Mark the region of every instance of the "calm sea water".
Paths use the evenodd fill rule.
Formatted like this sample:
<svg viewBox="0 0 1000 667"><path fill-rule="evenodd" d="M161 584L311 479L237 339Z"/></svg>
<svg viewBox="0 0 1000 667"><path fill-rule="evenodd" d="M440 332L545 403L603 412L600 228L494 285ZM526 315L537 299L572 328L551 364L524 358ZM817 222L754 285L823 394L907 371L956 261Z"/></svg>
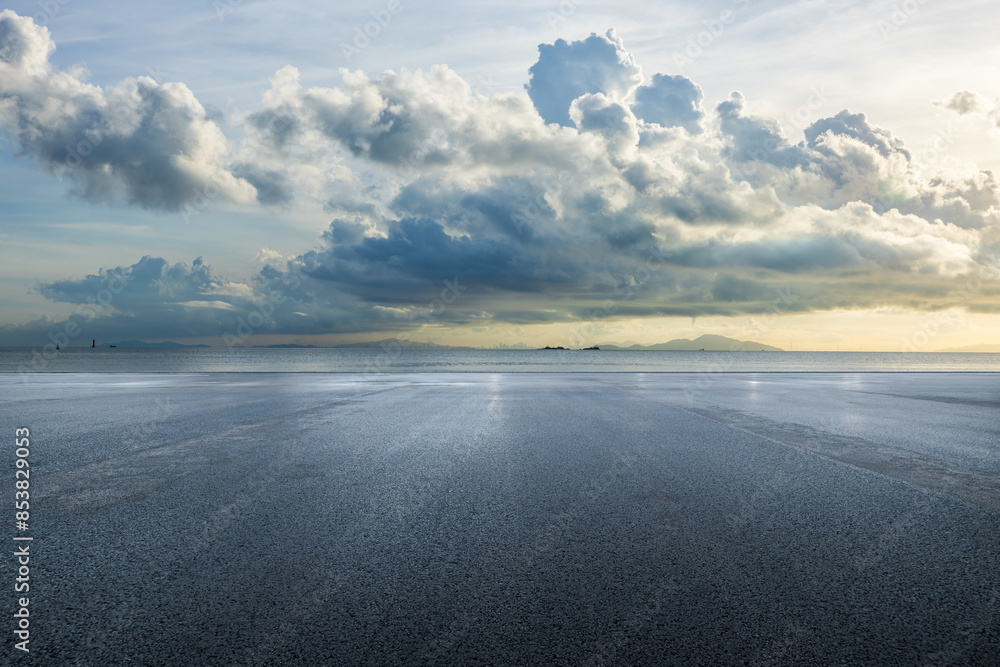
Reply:
<svg viewBox="0 0 1000 667"><path fill-rule="evenodd" d="M347 349L190 349L70 348L57 351L26 348L0 348L0 372L145 372L344 372L359 373L382 372L691 372L696 373L757 372L1000 372L1000 354L853 352L733 352L469 350Z"/></svg>

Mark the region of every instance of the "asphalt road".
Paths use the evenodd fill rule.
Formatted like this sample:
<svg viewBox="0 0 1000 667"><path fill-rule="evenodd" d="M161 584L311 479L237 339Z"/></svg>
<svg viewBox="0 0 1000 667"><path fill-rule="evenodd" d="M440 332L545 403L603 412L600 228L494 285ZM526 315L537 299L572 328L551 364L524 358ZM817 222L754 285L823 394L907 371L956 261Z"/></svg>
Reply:
<svg viewBox="0 0 1000 667"><path fill-rule="evenodd" d="M359 376L318 374L52 375L0 378L3 423L12 443L15 426L31 428L31 653L16 651L8 633L0 657L14 664L394 664L687 665L1000 664L1000 376L988 374L780 374L705 376L674 374L467 374ZM13 444L0 492L13 501ZM6 558L1 586L13 586L15 559Z"/></svg>

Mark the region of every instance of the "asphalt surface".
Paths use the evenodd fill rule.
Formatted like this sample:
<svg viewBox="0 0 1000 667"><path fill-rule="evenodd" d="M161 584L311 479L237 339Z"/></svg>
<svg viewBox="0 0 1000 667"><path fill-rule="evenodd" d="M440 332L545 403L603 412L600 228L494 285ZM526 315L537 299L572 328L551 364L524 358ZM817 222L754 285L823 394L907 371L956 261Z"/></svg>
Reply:
<svg viewBox="0 0 1000 667"><path fill-rule="evenodd" d="M809 374L709 375L613 374L446 374L365 376L312 374L46 375L0 377L0 413L11 443L15 426L31 427L31 653L16 651L9 633L0 653L11 664L648 665L931 665L1000 664L1000 376L993 374ZM0 493L13 500L13 445ZM0 586L13 586L15 559L7 557Z"/></svg>

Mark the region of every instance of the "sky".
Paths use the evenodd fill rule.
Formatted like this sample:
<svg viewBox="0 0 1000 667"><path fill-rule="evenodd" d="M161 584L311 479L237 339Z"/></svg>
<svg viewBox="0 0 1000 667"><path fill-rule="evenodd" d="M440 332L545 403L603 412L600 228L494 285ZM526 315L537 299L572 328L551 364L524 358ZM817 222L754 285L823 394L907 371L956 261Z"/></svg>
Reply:
<svg viewBox="0 0 1000 667"><path fill-rule="evenodd" d="M397 337L449 345L650 343L714 333L790 349L923 351L1000 343L1000 96L998 20L992 3L719 0L707 2L483 2L467 4L397 0L351 3L209 0L151 4L45 0L6 3L0 22L0 347L135 339L224 346L290 343L324 345Z"/></svg>

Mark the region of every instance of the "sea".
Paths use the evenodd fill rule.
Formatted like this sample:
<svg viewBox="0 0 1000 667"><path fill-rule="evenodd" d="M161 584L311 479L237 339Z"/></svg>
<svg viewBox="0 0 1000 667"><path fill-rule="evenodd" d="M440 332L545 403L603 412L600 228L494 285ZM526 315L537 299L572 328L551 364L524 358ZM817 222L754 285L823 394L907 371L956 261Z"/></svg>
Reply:
<svg viewBox="0 0 1000 667"><path fill-rule="evenodd" d="M196 373L200 372L283 373L536 373L555 372L578 373L626 372L719 374L723 373L926 372L1000 372L1000 353L857 352L672 351L512 350L461 349L425 350L387 347L379 348L63 348L58 351L50 348L0 348L0 373Z"/></svg>

